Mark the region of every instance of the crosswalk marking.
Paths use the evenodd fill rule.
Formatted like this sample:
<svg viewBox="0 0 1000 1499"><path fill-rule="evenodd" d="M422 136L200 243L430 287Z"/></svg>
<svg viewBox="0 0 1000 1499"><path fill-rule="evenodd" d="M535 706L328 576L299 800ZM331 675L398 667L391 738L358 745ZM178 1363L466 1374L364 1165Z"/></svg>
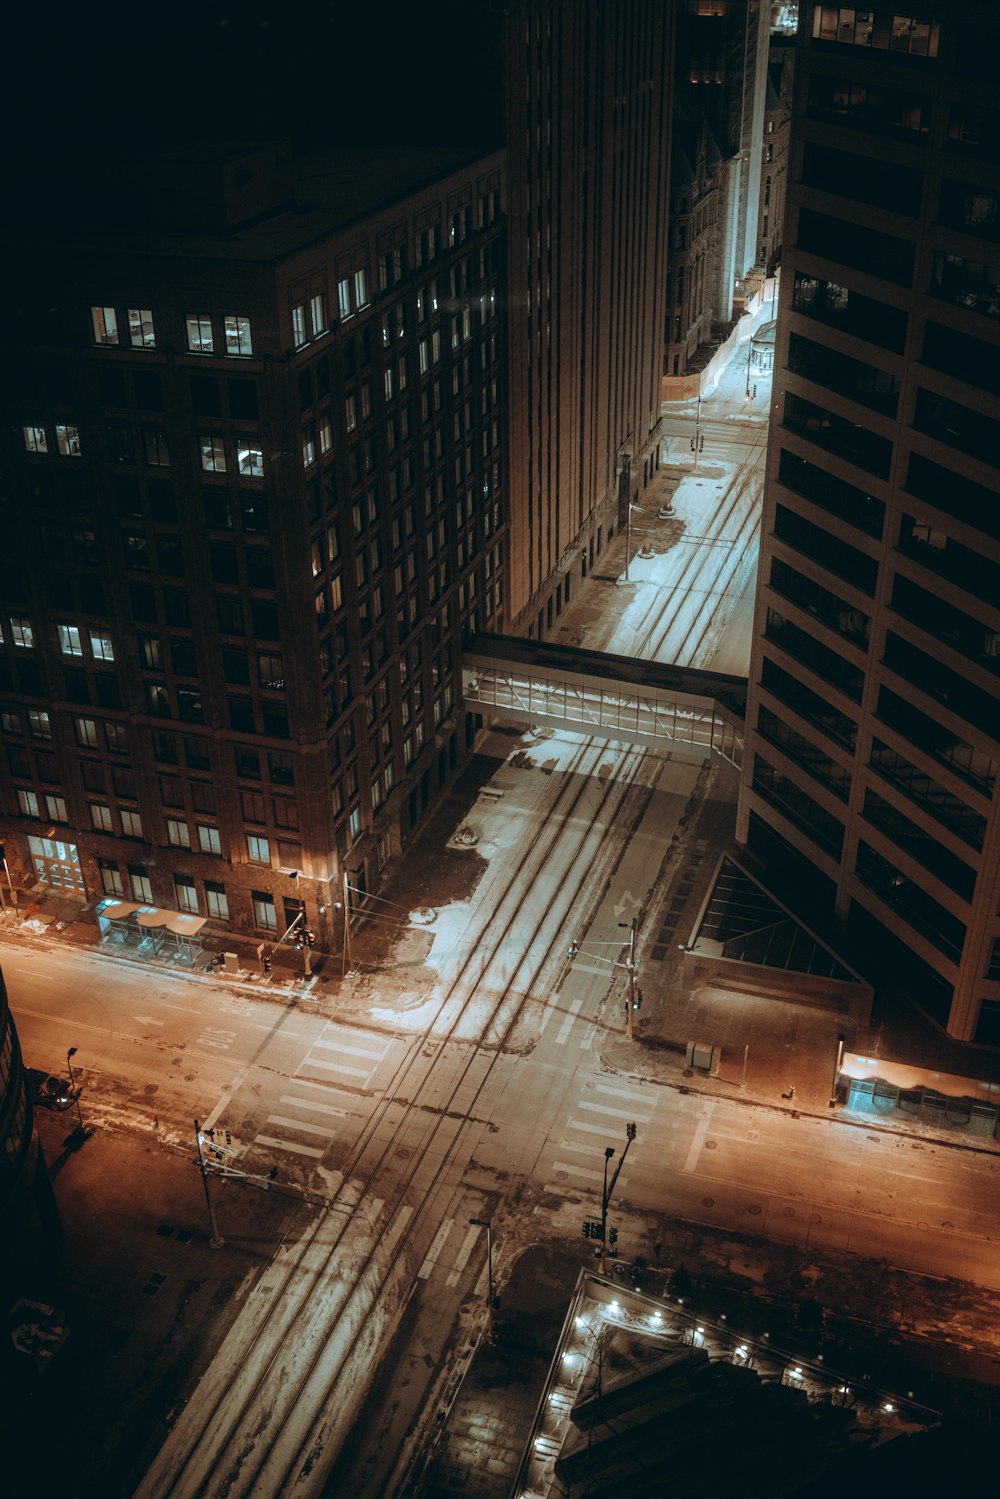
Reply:
<svg viewBox="0 0 1000 1499"><path fill-rule="evenodd" d="M380 1050L373 1050L336 1041L320 1039L314 1042L312 1047L314 1051L317 1047L336 1051L343 1054L370 1058L380 1062L385 1056L389 1046L385 1046Z"/></svg>
<svg viewBox="0 0 1000 1499"><path fill-rule="evenodd" d="M366 1079L371 1075L372 1069L368 1068L358 1068L332 1062L327 1062L317 1058L310 1057L300 1065L300 1069L297 1069L296 1076L298 1076L302 1067L306 1067L353 1076Z"/></svg>
<svg viewBox="0 0 1000 1499"><path fill-rule="evenodd" d="M442 1221L434 1238L423 1263L418 1272L418 1277L425 1280L429 1278L453 1223L454 1219L450 1217Z"/></svg>
<svg viewBox="0 0 1000 1499"><path fill-rule="evenodd" d="M330 1137L329 1126L312 1124L304 1121L282 1116L268 1116L267 1123L279 1125L328 1138Z"/></svg>
<svg viewBox="0 0 1000 1499"><path fill-rule="evenodd" d="M558 1033L555 1038L555 1045L565 1045L570 1032L580 1012L583 1002L582 998L577 998L571 1002L568 1012Z"/></svg>
<svg viewBox="0 0 1000 1499"><path fill-rule="evenodd" d="M310 1099L293 1095L282 1095L279 1100L283 1104L297 1105L312 1111L342 1118L348 1118L348 1110L333 1105L317 1102Z"/></svg>
<svg viewBox="0 0 1000 1499"><path fill-rule="evenodd" d="M255 1137L255 1143L314 1158L320 1158L324 1153L322 1149L303 1145L261 1134Z"/></svg>
<svg viewBox="0 0 1000 1499"><path fill-rule="evenodd" d="M596 1082L595 1087L596 1092L605 1093L625 1101L630 1101L647 1105L651 1108L655 1105L655 1095L651 1095L649 1090L645 1089L632 1088L624 1085Z"/></svg>
<svg viewBox="0 0 1000 1499"><path fill-rule="evenodd" d="M568 1163L558 1161L553 1164L554 1171L595 1181L601 1179L603 1168L592 1167L584 1168L572 1165Z"/></svg>
<svg viewBox="0 0 1000 1499"><path fill-rule="evenodd" d="M608 1126L602 1123L589 1123L574 1119L569 1120L569 1127L587 1133L605 1136L608 1134Z"/></svg>
<svg viewBox="0 0 1000 1499"><path fill-rule="evenodd" d="M466 1233L452 1269L446 1279L446 1283L450 1288L458 1284L462 1272L465 1268L472 1250L479 1237L479 1227L470 1227Z"/></svg>

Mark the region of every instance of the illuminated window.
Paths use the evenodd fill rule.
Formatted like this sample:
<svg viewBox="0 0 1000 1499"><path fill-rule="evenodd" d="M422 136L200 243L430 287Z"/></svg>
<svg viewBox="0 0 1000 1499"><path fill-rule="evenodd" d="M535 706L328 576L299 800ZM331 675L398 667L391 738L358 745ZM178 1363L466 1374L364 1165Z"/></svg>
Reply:
<svg viewBox="0 0 1000 1499"><path fill-rule="evenodd" d="M133 900L152 905L152 896L151 883L146 868L139 866L128 866L129 876Z"/></svg>
<svg viewBox="0 0 1000 1499"><path fill-rule="evenodd" d="M123 836L138 839L144 838L141 816L138 812L123 808L120 812Z"/></svg>
<svg viewBox="0 0 1000 1499"><path fill-rule="evenodd" d="M129 308L128 312L129 334L131 346L151 349L155 348L155 334L151 309Z"/></svg>
<svg viewBox="0 0 1000 1499"><path fill-rule="evenodd" d="M47 439L44 427L29 425L25 425L22 429L26 451L44 454L48 452Z"/></svg>
<svg viewBox="0 0 1000 1499"><path fill-rule="evenodd" d="M97 749L98 743L96 721L88 718L76 718L75 723L75 729L77 742L82 747Z"/></svg>
<svg viewBox="0 0 1000 1499"><path fill-rule="evenodd" d="M199 439L202 471L226 473L226 464L224 442L221 436L202 434Z"/></svg>
<svg viewBox="0 0 1000 1499"><path fill-rule="evenodd" d="M302 435L302 455L303 467L308 468L316 462L316 451L315 440L311 429L306 431Z"/></svg>
<svg viewBox="0 0 1000 1499"><path fill-rule="evenodd" d="M166 822L166 840L172 848L190 848L190 830L186 823L182 823L177 817L167 817Z"/></svg>
<svg viewBox="0 0 1000 1499"><path fill-rule="evenodd" d="M325 294L321 292L314 295L310 298L310 319L313 338L317 338L327 330L327 314Z"/></svg>
<svg viewBox="0 0 1000 1499"><path fill-rule="evenodd" d="M329 418L326 417L321 420L319 427L319 439L320 451L323 456L329 453L332 447L332 430Z"/></svg>
<svg viewBox="0 0 1000 1499"><path fill-rule="evenodd" d="M90 811L92 827L98 831L110 833L113 831L112 816L110 807L104 804L90 804Z"/></svg>
<svg viewBox="0 0 1000 1499"><path fill-rule="evenodd" d="M176 901L179 910L192 914L199 914L199 905L195 882L191 877L179 874L174 876L174 882Z"/></svg>
<svg viewBox="0 0 1000 1499"><path fill-rule="evenodd" d="M101 873L102 887L105 894L114 897L121 897L124 893L124 887L120 870L118 865L115 861L102 858L98 858L98 863Z"/></svg>
<svg viewBox="0 0 1000 1499"><path fill-rule="evenodd" d="M11 617L11 632L13 644L17 647L30 650L34 646L33 629L30 621L24 618Z"/></svg>
<svg viewBox="0 0 1000 1499"><path fill-rule="evenodd" d="M284 679L283 660L281 656L273 653L260 653L258 657L258 670L260 686L273 690L284 690L285 683Z"/></svg>
<svg viewBox="0 0 1000 1499"><path fill-rule="evenodd" d="M277 917L273 898L269 893L253 891L251 892L255 926L274 933L277 929Z"/></svg>
<svg viewBox="0 0 1000 1499"><path fill-rule="evenodd" d="M91 650L95 660L113 662L115 658L112 640L108 633L91 630L90 635Z"/></svg>
<svg viewBox="0 0 1000 1499"><path fill-rule="evenodd" d="M258 440L244 437L236 437L240 473L247 476L262 477L264 473L262 449L259 445Z"/></svg>
<svg viewBox="0 0 1000 1499"><path fill-rule="evenodd" d="M357 414L356 399L354 395L348 395L345 399L345 418L347 431L350 432L355 430L357 426Z"/></svg>
<svg viewBox="0 0 1000 1499"><path fill-rule="evenodd" d="M224 885L218 882L205 880L206 909L211 918L229 920L229 907Z"/></svg>
<svg viewBox="0 0 1000 1499"><path fill-rule="evenodd" d="M29 709L27 714L30 735L35 738L52 739L52 734L50 716L47 711L38 709Z"/></svg>
<svg viewBox="0 0 1000 1499"><path fill-rule="evenodd" d="M81 452L78 428L74 425L62 424L56 424L56 435L58 451L61 455L77 457L81 456Z"/></svg>
<svg viewBox="0 0 1000 1499"><path fill-rule="evenodd" d="M96 343L109 346L118 346L119 339L116 310L112 307L92 307L91 310L94 339Z"/></svg>
<svg viewBox="0 0 1000 1499"><path fill-rule="evenodd" d="M52 795L46 795L45 800L48 818L55 822L67 823L68 819L66 803L62 796Z"/></svg>
<svg viewBox="0 0 1000 1499"><path fill-rule="evenodd" d="M296 348L301 347L309 341L306 330L305 311L305 306L301 304L293 307L292 312L293 341Z"/></svg>
<svg viewBox="0 0 1000 1499"><path fill-rule="evenodd" d="M210 315L187 315L186 321L188 349L195 353L210 354L214 352L214 341Z"/></svg>
<svg viewBox="0 0 1000 1499"><path fill-rule="evenodd" d="M58 625L57 630L61 654L72 656L82 656L83 651L79 628L71 625Z"/></svg>
<svg viewBox="0 0 1000 1499"><path fill-rule="evenodd" d="M221 856L221 843L219 831L215 826L199 825L197 829L199 848L201 852Z"/></svg>
<svg viewBox="0 0 1000 1499"><path fill-rule="evenodd" d="M19 808L21 815L39 818L39 805L37 795L31 791L19 789L17 793Z"/></svg>
<svg viewBox="0 0 1000 1499"><path fill-rule="evenodd" d="M226 344L226 354L234 356L249 357L253 353L250 321L247 317L226 315L224 319L224 328Z"/></svg>
<svg viewBox="0 0 1000 1499"><path fill-rule="evenodd" d="M259 864L270 865L270 853L268 839L260 835L247 833L246 838L247 853L249 861Z"/></svg>
<svg viewBox="0 0 1000 1499"><path fill-rule="evenodd" d="M338 308L340 320L345 321L351 317L353 312L351 297L350 278L344 278L338 281Z"/></svg>

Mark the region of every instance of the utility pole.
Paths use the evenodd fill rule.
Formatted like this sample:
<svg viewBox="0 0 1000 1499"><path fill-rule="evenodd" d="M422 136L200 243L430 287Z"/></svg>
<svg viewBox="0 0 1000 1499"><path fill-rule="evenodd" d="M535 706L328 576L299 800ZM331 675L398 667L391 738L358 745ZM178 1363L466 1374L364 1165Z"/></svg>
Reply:
<svg viewBox="0 0 1000 1499"><path fill-rule="evenodd" d="M691 444L692 449L694 453L694 470L697 471L699 453L703 450L704 443L704 439L700 431L700 416L702 397L699 389L697 408L695 434Z"/></svg>
<svg viewBox="0 0 1000 1499"><path fill-rule="evenodd" d="M626 1035L630 1042L633 1038L633 1014L635 1007L636 992L635 981L635 947L637 922L634 916L630 925L629 945L629 953L627 969L628 973L628 982L626 1002Z"/></svg>
<svg viewBox="0 0 1000 1499"><path fill-rule="evenodd" d="M614 1153L614 1147L606 1147L604 1159L604 1184L602 1196L601 1275L606 1275L607 1227L607 1215L611 1198L630 1145L636 1137L637 1129L635 1122L626 1125L626 1143L609 1185L607 1180L608 1164Z"/></svg>
<svg viewBox="0 0 1000 1499"><path fill-rule="evenodd" d="M199 1167L202 1178L211 1231L211 1235L209 1239L209 1247L213 1249L221 1249L225 1242L219 1231L214 1208L209 1189L208 1180L208 1171L202 1147L202 1134L199 1122L196 1118L194 1122Z"/></svg>

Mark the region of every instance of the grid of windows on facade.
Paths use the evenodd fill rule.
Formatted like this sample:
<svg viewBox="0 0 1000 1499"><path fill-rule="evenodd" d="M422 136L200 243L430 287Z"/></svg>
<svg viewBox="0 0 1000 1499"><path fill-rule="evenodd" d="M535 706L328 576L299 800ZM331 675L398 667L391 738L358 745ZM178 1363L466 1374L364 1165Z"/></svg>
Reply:
<svg viewBox="0 0 1000 1499"><path fill-rule="evenodd" d="M886 9L864 10L845 6L820 4L815 7L813 18L813 39L855 47L879 49L925 57L938 57L939 23L934 20L922 20Z"/></svg>

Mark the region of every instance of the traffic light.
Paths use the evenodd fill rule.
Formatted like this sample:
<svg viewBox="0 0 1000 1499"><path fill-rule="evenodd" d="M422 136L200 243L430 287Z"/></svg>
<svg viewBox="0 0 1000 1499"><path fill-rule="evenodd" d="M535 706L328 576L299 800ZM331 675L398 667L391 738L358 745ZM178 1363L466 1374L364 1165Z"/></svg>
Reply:
<svg viewBox="0 0 1000 1499"><path fill-rule="evenodd" d="M262 959L262 967L264 974L269 974L272 970L272 964L271 957L265 954Z"/></svg>
<svg viewBox="0 0 1000 1499"><path fill-rule="evenodd" d="M314 947L316 939L315 934L311 929L306 929L303 933L305 945L310 949Z"/></svg>
<svg viewBox="0 0 1000 1499"><path fill-rule="evenodd" d="M277 1178L278 1169L276 1165L270 1168L267 1175L268 1176L268 1180L273 1182Z"/></svg>
<svg viewBox="0 0 1000 1499"><path fill-rule="evenodd" d="M643 1001L643 993L641 987L637 986L634 991L632 1009L637 1011L641 1008Z"/></svg>
<svg viewBox="0 0 1000 1499"><path fill-rule="evenodd" d="M575 940L570 943L567 955L568 959L573 959L579 951L579 945Z"/></svg>
<svg viewBox="0 0 1000 1499"><path fill-rule="evenodd" d="M628 1123L626 1128L627 1138L630 1142L636 1140L637 1131L637 1127L635 1123Z"/></svg>
<svg viewBox="0 0 1000 1499"><path fill-rule="evenodd" d="M609 1230L609 1242L612 1247L617 1244L618 1234L618 1229L612 1226Z"/></svg>

